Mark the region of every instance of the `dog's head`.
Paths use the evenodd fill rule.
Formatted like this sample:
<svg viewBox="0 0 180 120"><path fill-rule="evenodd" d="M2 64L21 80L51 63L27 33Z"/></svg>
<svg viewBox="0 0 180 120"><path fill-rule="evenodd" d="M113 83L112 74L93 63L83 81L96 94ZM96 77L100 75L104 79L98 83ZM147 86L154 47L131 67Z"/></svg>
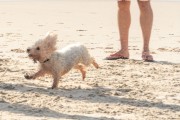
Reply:
<svg viewBox="0 0 180 120"><path fill-rule="evenodd" d="M45 37L41 39L38 40L33 46L28 48L27 51L29 57L34 60L35 63L37 61L42 62L46 60L46 59L50 59L49 58L54 51L56 50L57 34L51 33L47 33Z"/></svg>

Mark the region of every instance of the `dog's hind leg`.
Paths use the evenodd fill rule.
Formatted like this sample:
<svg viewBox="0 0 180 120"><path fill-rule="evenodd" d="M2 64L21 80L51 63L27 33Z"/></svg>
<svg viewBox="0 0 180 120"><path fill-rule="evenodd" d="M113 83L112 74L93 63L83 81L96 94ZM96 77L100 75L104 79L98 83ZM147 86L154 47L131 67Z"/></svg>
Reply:
<svg viewBox="0 0 180 120"><path fill-rule="evenodd" d="M80 71L82 75L82 79L84 80L86 76L86 72L85 65L81 64L79 64L75 66L75 69L81 70Z"/></svg>
<svg viewBox="0 0 180 120"><path fill-rule="evenodd" d="M98 69L99 67L98 63L96 62L94 58L91 58L91 63L92 63L94 67Z"/></svg>

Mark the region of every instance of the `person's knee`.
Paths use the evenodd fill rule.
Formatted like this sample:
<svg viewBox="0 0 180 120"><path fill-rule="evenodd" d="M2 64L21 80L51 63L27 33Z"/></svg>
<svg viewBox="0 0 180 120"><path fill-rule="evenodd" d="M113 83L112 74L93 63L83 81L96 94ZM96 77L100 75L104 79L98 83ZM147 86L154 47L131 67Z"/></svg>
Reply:
<svg viewBox="0 0 180 120"><path fill-rule="evenodd" d="M151 6L149 1L143 2L144 1L140 1L138 2L139 6L141 12L147 12L151 11Z"/></svg>
<svg viewBox="0 0 180 120"><path fill-rule="evenodd" d="M124 11L130 10L130 2L124 1L118 1L118 6L119 10Z"/></svg>

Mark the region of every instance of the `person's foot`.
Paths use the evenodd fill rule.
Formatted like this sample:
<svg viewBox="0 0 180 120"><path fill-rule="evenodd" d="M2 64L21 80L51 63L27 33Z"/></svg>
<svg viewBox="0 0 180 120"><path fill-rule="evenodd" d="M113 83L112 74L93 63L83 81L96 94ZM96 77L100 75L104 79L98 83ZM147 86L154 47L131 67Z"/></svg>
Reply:
<svg viewBox="0 0 180 120"><path fill-rule="evenodd" d="M153 62L154 60L153 61L153 56L149 54L151 53L149 52L144 52L146 51L142 52L142 59L145 61L149 62Z"/></svg>
<svg viewBox="0 0 180 120"><path fill-rule="evenodd" d="M105 58L105 60L111 60L124 59L129 59L129 53L130 52L121 50L117 52L110 55Z"/></svg>

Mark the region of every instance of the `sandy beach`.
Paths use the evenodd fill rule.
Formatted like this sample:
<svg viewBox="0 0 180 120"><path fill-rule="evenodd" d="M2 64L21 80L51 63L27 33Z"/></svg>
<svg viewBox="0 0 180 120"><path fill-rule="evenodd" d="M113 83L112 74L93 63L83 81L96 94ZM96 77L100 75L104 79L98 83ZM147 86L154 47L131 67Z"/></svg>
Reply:
<svg viewBox="0 0 180 120"><path fill-rule="evenodd" d="M179 120L180 118L180 21L180 2L162 2L152 1L152 6L154 13L154 20L150 48L156 62L144 62L141 60L142 44L142 36L139 21L139 9L136 1L132 1L131 8L132 20L129 39L130 60L117 60L111 61L103 60L106 56L118 50L119 48L119 39L117 23L117 5L116 0L60 0L62 1L54 0L36 1L0 1L0 120ZM38 64L33 63L28 57L25 50L36 41L47 33L48 31L52 31L58 34L58 47L61 48L69 44L80 42L85 45L96 59L100 66L100 68L89 67L87 73L87 78L83 82L79 71L72 70L62 78L58 89L46 89L52 85L52 78L47 76L33 80L27 80L23 77L25 73L36 71Z"/></svg>

